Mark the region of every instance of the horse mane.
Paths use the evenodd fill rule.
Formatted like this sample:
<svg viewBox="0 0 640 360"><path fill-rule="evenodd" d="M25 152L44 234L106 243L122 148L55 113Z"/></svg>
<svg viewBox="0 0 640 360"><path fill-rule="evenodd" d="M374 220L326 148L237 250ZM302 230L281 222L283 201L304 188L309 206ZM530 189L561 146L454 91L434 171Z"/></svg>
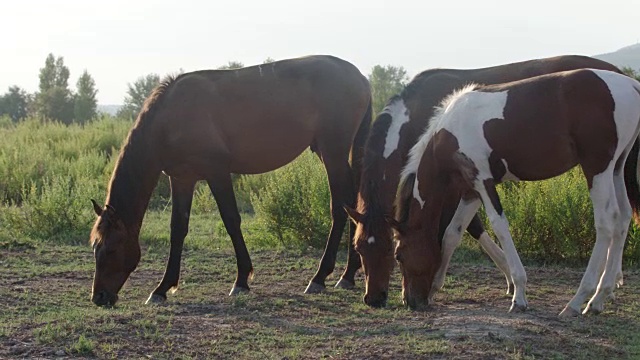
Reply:
<svg viewBox="0 0 640 360"><path fill-rule="evenodd" d="M144 133L144 129L153 119L155 114L159 108L167 91L176 81L181 76L168 75L159 85L155 87L144 103L131 130L127 136L120 151L107 191L107 199L110 199L112 192L122 193L124 197L132 196L131 189L123 184L131 184L140 185L140 172L145 170L138 165L140 158L144 156L143 152L146 150ZM99 244L104 240L104 235L109 227L109 222L107 218L107 221L101 221L95 229L98 234L92 234L90 241L91 245ZM128 213L134 209L124 208L117 208L119 219L127 219L132 216ZM129 169L129 171L122 171L123 168ZM116 181L116 177L124 181Z"/></svg>
<svg viewBox="0 0 640 360"><path fill-rule="evenodd" d="M410 199L413 191L413 187L415 183L416 173L410 173L407 177L403 177L400 182L397 190L396 199L394 203L394 207L396 212L395 217L396 220L401 223L405 223L408 218L410 206Z"/></svg>
<svg viewBox="0 0 640 360"><path fill-rule="evenodd" d="M416 173L421 160L429 142L433 137L437 131L441 129L445 123L447 119L445 115L449 107L459 99L466 94L473 91L479 87L479 84L471 83L452 93L443 99L439 105L435 107L433 115L429 121L427 128L416 144L412 148L410 151L406 166L402 171L400 183L402 184L410 174Z"/></svg>
<svg viewBox="0 0 640 360"><path fill-rule="evenodd" d="M361 188L358 204L358 211L365 212L365 205L375 204L379 203L377 192L377 183L373 179L377 178L375 175L377 171L380 171L382 154L384 150L384 145L388 130L391 124L392 120L391 116L387 113L380 113L373 122L369 135L366 142L362 165Z"/></svg>
<svg viewBox="0 0 640 360"><path fill-rule="evenodd" d="M167 75L160 83L160 84L153 89L151 93L144 102L140 112L137 118L136 123L140 123L143 119L148 118L152 118L155 111L157 109L163 98L163 96L167 91L170 86L177 80L180 75Z"/></svg>
<svg viewBox="0 0 640 360"><path fill-rule="evenodd" d="M141 131L154 116L156 112L162 103L164 96L169 88L175 83L179 76L169 75L163 79L159 85L154 88L143 104L132 129L129 133L121 150L116 166L118 168L119 163L122 162L125 154L125 150L132 151L131 144L139 140L144 131Z"/></svg>

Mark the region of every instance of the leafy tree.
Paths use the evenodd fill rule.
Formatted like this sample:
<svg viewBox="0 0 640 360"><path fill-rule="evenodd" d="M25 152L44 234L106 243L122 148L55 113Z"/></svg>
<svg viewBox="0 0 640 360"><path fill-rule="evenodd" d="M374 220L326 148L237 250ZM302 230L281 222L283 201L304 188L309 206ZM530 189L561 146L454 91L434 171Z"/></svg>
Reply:
<svg viewBox="0 0 640 360"><path fill-rule="evenodd" d="M244 66L245 65L241 62L237 61L229 61L228 63L217 68L219 70L229 70L243 68Z"/></svg>
<svg viewBox="0 0 640 360"><path fill-rule="evenodd" d="M622 70L627 76L634 78L639 81L640 81L640 69L637 71L633 69L630 67L623 67Z"/></svg>
<svg viewBox="0 0 640 360"><path fill-rule="evenodd" d="M76 122L83 123L93 118L97 115L97 104L96 95L98 91L95 87L95 81L86 70L85 70L77 82L77 92L74 103L74 118Z"/></svg>
<svg viewBox="0 0 640 360"><path fill-rule="evenodd" d="M408 77L406 71L402 66L398 67L390 65L385 66L377 65L373 67L371 74L368 77L371 86L372 96L372 105L374 113L375 114L379 113L387 102L392 96L400 93L408 81Z"/></svg>
<svg viewBox="0 0 640 360"><path fill-rule="evenodd" d="M262 64L267 64L275 62L276 60L270 57L267 57L263 62Z"/></svg>
<svg viewBox="0 0 640 360"><path fill-rule="evenodd" d="M154 88L160 84L160 75L152 73L137 79L133 84L129 83L127 93L125 97L123 107L118 111L117 116L121 118L134 119L141 110L145 100L150 95Z"/></svg>
<svg viewBox="0 0 640 360"><path fill-rule="evenodd" d="M56 86L64 87L64 88L68 87L69 69L64 65L64 61L62 57L55 58L53 54L50 53L45 60L45 67L40 70L40 92L46 91Z"/></svg>
<svg viewBox="0 0 640 360"><path fill-rule="evenodd" d="M6 94L0 97L0 116L7 115L15 122L20 120L26 118L29 100L29 96L26 91L17 86L11 86Z"/></svg>
<svg viewBox="0 0 640 360"><path fill-rule="evenodd" d="M55 58L53 54L49 54L45 62L45 67L40 70L40 83L39 85L40 91L36 96L36 110L43 118L61 121L64 123L71 123L73 116L73 98L71 92L68 88L69 70L65 65L62 57Z"/></svg>

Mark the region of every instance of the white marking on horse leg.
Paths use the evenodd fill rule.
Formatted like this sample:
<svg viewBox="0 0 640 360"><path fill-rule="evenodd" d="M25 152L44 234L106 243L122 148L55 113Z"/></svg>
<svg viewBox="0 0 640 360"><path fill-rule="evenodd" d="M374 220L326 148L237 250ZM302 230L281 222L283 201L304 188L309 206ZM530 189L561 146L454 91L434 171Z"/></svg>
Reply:
<svg viewBox="0 0 640 360"><path fill-rule="evenodd" d="M510 311L522 311L527 308L526 289L527 276L512 239L509 229L509 224L504 212L500 215L494 207L483 181L477 180L475 186L476 191L480 194L484 207L493 229L501 244L505 255L508 268L515 288Z"/></svg>
<svg viewBox="0 0 640 360"><path fill-rule="evenodd" d="M374 244L375 242L375 237L372 236L367 239L368 244Z"/></svg>
<svg viewBox="0 0 640 360"><path fill-rule="evenodd" d="M462 198L445 232L442 242L442 262L432 285L430 296L431 297L444 286L445 279L447 270L452 256L455 250L459 245L461 241L463 231L467 228L473 217L477 212L481 204L480 199L474 199L470 201L466 201Z"/></svg>
<svg viewBox="0 0 640 360"><path fill-rule="evenodd" d="M404 101L400 98L398 98L386 106L381 113L386 113L390 115L391 121L385 140L385 144L383 156L386 160L397 148L400 140L400 133L402 126L410 120L409 116L409 112L405 105Z"/></svg>
<svg viewBox="0 0 640 360"><path fill-rule="evenodd" d="M413 191L413 195L415 199L419 202L421 208L423 208L425 203L425 201L421 198L418 185L419 185L419 181L417 176L416 175Z"/></svg>
<svg viewBox="0 0 640 360"><path fill-rule="evenodd" d="M505 275L508 286L513 283L505 255L502 250L485 231L480 236L478 239L479 243L485 252L486 252L496 265L503 273Z"/></svg>
<svg viewBox="0 0 640 360"><path fill-rule="evenodd" d="M618 175L614 175L613 180L615 196L615 201L618 207L617 217L614 211L612 220L614 224L613 239L608 250L606 266L595 294L588 303L584 313L593 312L599 313L603 310L605 301L610 298L614 298L613 292L616 285L618 274L621 274L622 253L632 215L632 210L627 197L627 193L623 174L621 171Z"/></svg>
<svg viewBox="0 0 640 360"><path fill-rule="evenodd" d="M612 221L613 217L613 210L617 211L617 206L611 206L611 202L615 202L615 195L612 177L612 164L610 167L602 173L594 176L590 195L593 203L596 233L596 241L591 256L577 292L561 312L561 316L579 313L584 302L595 293L597 285L603 272L607 259L608 250L611 244L613 234L615 227Z"/></svg>

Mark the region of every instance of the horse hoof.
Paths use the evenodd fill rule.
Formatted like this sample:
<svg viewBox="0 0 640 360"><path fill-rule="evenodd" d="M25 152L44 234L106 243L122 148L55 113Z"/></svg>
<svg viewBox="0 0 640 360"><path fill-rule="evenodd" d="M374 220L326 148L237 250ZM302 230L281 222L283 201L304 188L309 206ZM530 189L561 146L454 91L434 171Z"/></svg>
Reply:
<svg viewBox="0 0 640 360"><path fill-rule="evenodd" d="M603 310L603 306L602 305L598 306L597 305L593 305L593 303L589 303L583 312L583 315L592 314L592 315L596 315L600 314Z"/></svg>
<svg viewBox="0 0 640 360"><path fill-rule="evenodd" d="M237 286L234 286L231 291L230 290L229 296L235 296L244 293L248 293L249 291L249 289Z"/></svg>
<svg viewBox="0 0 640 360"><path fill-rule="evenodd" d="M526 311L528 305L518 304L514 302L511 306L509 310L509 313L522 313Z"/></svg>
<svg viewBox="0 0 640 360"><path fill-rule="evenodd" d="M147 300L146 299L145 305L156 305L165 303L167 299L163 296L158 294L152 293Z"/></svg>
<svg viewBox="0 0 640 360"><path fill-rule="evenodd" d="M324 292L325 288L325 286L318 284L312 281L309 284L307 287L304 292L306 294L318 294Z"/></svg>
<svg viewBox="0 0 640 360"><path fill-rule="evenodd" d="M342 278L336 283L335 288L338 288L350 290L355 288L355 284L352 282L343 278Z"/></svg>
<svg viewBox="0 0 640 360"><path fill-rule="evenodd" d="M559 315L560 318L574 318L579 316L580 314L580 312L568 306L566 306Z"/></svg>

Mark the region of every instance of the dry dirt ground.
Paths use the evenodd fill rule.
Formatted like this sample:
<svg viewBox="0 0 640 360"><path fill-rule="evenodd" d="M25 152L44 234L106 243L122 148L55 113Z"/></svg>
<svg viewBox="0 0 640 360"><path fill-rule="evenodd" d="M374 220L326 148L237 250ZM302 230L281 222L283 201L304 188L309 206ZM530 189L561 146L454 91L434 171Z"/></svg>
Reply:
<svg viewBox="0 0 640 360"><path fill-rule="evenodd" d="M625 270L625 286L617 291L617 299L600 315L561 321L557 316L578 286L583 269L527 266L529 310L522 314L507 314L510 301L502 275L488 262L453 265L443 292L437 295L437 303L428 312L413 312L403 308L400 300L399 277L396 270L389 305L384 309L370 309L362 303L363 284L360 276L356 290L350 291L330 288L324 294L309 296L302 293L317 264L320 252L310 250L303 253L263 250L251 251L256 273L250 294L231 298L226 295L233 281L235 262L230 249L186 249L180 288L163 306L144 306L145 299L162 276L167 248L146 246L142 263L120 294L120 303L113 309L96 308L89 301L93 264L92 254L86 246L0 246L0 358L225 358L296 359L317 358L340 359L413 359L417 358L452 359L607 359L640 357L639 292L640 273Z"/></svg>

